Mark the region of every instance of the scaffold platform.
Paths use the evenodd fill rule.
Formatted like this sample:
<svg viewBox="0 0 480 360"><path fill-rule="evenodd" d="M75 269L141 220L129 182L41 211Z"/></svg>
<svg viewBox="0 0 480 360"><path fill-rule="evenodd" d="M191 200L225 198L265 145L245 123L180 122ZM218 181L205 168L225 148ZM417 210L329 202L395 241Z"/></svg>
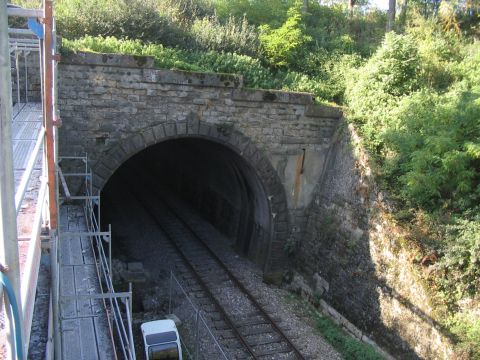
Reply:
<svg viewBox="0 0 480 360"><path fill-rule="evenodd" d="M59 251L60 263L60 312L61 322L60 327L62 342L62 359L68 360L87 359L116 359L112 341L110 326L102 299L83 297L81 296L101 294L101 289L98 277L96 264L90 237L80 233L88 233L83 206L75 205L62 205L60 209L60 247Z"/></svg>

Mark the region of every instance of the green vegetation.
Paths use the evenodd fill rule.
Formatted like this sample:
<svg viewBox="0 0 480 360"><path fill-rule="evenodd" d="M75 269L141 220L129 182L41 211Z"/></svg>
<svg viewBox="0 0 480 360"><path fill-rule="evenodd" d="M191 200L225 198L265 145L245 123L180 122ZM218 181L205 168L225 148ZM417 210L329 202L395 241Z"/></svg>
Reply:
<svg viewBox="0 0 480 360"><path fill-rule="evenodd" d="M380 360L384 358L378 354L371 345L366 344L348 335L337 325L333 321L326 317L321 315L316 311L312 311L312 315L316 322L316 327L327 341L336 349L337 349L346 360Z"/></svg>
<svg viewBox="0 0 480 360"><path fill-rule="evenodd" d="M336 324L329 318L323 315L309 303L295 295L288 295L287 302L293 305L298 316L305 318L309 318L313 327L340 353L345 360L380 360L384 359L372 346L361 341L347 334L340 326Z"/></svg>
<svg viewBox="0 0 480 360"><path fill-rule="evenodd" d="M388 191L397 208L397 220L412 231L409 240L420 247L425 255L434 253L436 260L425 277L439 308L448 309L436 318L457 338L459 351L468 358L480 357L478 342L480 325L478 313L466 311L465 302L478 309L480 300L480 161L480 61L478 1L411 1L398 18L395 32L385 33L386 13L359 5L350 12L341 0L327 6L315 1L285 0L56 0L57 29L63 37L63 52L80 50L153 56L159 68L243 74L246 87L280 89L312 92L318 101L342 104L362 135L364 147L371 153L381 186Z"/></svg>

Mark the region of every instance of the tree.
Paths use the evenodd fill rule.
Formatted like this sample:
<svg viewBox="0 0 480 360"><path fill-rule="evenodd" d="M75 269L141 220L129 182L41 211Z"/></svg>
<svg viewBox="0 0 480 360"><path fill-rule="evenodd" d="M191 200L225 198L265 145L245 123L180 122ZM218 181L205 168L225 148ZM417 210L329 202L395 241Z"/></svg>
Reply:
<svg viewBox="0 0 480 360"><path fill-rule="evenodd" d="M386 27L387 32L392 31L394 27L396 10L396 0L389 0L389 6L387 20L387 29Z"/></svg>

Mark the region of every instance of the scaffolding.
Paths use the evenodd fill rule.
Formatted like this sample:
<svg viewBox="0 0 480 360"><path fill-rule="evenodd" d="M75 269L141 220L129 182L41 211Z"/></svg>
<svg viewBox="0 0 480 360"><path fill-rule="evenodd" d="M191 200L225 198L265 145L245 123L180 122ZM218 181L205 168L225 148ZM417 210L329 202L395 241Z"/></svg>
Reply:
<svg viewBox="0 0 480 360"><path fill-rule="evenodd" d="M119 353L126 359L135 359L132 330L132 292L114 293L111 275L111 231L102 231L100 220L100 196L93 194L87 157L58 158L57 127L60 123L56 101L57 63L60 57L57 53L55 27L51 0L43 0L41 9L26 9L7 4L5 0L0 1L0 202L0 271L5 274L12 286L19 312L20 327L14 323L9 300L0 290L0 311L4 302L5 323L0 323L7 330L6 357L20 359L18 350L15 346L15 334L19 334L23 341L23 359L27 358L42 248L49 249L51 258L51 288L46 359L62 358L61 303L71 301L101 301L109 319L110 337ZM60 252L59 201L82 201L87 227L86 235L91 239L96 269L101 289L98 293L70 295L61 294ZM69 192L66 180L70 176L83 178L86 187L83 195L73 195ZM81 174L63 174L59 165L61 161L81 161L85 166ZM29 220L31 233L19 235L16 225L22 221L26 207L33 205L34 209ZM8 17L19 17L25 19L26 26L22 28L8 28ZM38 98L33 86L35 74L39 74ZM64 196L60 197L58 182L64 188ZM12 71L16 77L12 82Z"/></svg>
<svg viewBox="0 0 480 360"><path fill-rule="evenodd" d="M0 99L1 109L0 118L2 131L0 180L1 192L1 213L2 217L0 243L2 248L0 262L12 285L19 311L21 325L10 322L11 316L8 312L9 306L5 306L6 313L5 326L9 335L6 346L7 357L14 358L18 356L20 349L16 349L13 341L14 333L22 337L24 346L23 353L27 355L29 342L41 253L41 233L48 228L47 238L54 239L57 221L55 162L55 130L53 120L55 109L53 97L54 69L54 58L55 50L51 1L45 0L42 9L23 9L6 5L5 0L1 0L0 40L1 84ZM29 76L28 61L20 68L20 55L26 59L32 53L39 53L38 71L42 74L41 92L43 96L43 104L29 104L28 83ZM30 234L18 237L17 225L22 207L32 205L32 201L27 205L26 195L34 192L34 204L35 210L31 219ZM38 34L28 29L8 29L8 16L19 16L37 24L42 34ZM16 104L13 108L11 74L11 58L13 54L16 78ZM25 99L21 102L21 74L22 70L25 83ZM30 189L35 181L41 183L34 190ZM21 264L19 248L23 251ZM9 304L6 297L5 304Z"/></svg>
<svg viewBox="0 0 480 360"><path fill-rule="evenodd" d="M101 218L100 194L95 195L93 190L92 173L88 166L88 156L60 156L58 170L63 196L60 196L60 201L66 201L70 202L79 201L83 203L83 209L88 232L68 233L72 235L84 236L89 238L92 246L100 288L100 292L95 294L65 296L60 289L56 290L60 294L60 304L64 299L87 300L101 299L107 314L111 338L117 353L121 355L123 359L136 360L132 328L132 288L130 283L128 292L115 292L112 279L112 237L110 224L107 231L102 231ZM66 178L79 178L83 184L83 191L81 195L72 196ZM80 163L80 166L70 166L81 170L79 172L63 173L61 165L67 161ZM57 259L54 266L58 269L60 264ZM59 280L54 286L60 286Z"/></svg>

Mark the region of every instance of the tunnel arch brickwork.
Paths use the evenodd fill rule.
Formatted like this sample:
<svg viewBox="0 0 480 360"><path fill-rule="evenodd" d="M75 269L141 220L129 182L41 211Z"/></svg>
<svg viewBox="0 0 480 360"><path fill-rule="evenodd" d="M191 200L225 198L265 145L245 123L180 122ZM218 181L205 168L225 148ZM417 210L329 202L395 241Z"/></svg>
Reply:
<svg viewBox="0 0 480 360"><path fill-rule="evenodd" d="M93 165L92 173L96 190L100 190L119 167L134 155L149 147L169 140L189 138L199 138L218 143L227 147L242 157L255 171L268 197L272 228L272 239L269 250L269 254L265 270L272 275L279 269L283 268L286 260L284 250L287 240L286 231L289 219L285 191L275 170L268 159L256 147L247 137L237 131L227 131L216 126L195 120L175 123L169 122L153 126L122 140Z"/></svg>
<svg viewBox="0 0 480 360"><path fill-rule="evenodd" d="M244 90L242 78L234 75L195 73L153 69L153 59L128 56L80 53L63 56L59 69L59 88L58 101L63 125L60 138L60 151L61 155L88 154L94 173L94 186L100 190L113 172L128 158L149 146L168 139L186 137L202 137L225 145L237 152L255 168L268 194L274 225L274 236L270 248L269 262L272 273L280 274L287 264L285 249L287 243L292 244L303 236L307 221L307 210L314 197L314 192L321 180L342 113L336 108L315 105L311 94L263 90Z"/></svg>

